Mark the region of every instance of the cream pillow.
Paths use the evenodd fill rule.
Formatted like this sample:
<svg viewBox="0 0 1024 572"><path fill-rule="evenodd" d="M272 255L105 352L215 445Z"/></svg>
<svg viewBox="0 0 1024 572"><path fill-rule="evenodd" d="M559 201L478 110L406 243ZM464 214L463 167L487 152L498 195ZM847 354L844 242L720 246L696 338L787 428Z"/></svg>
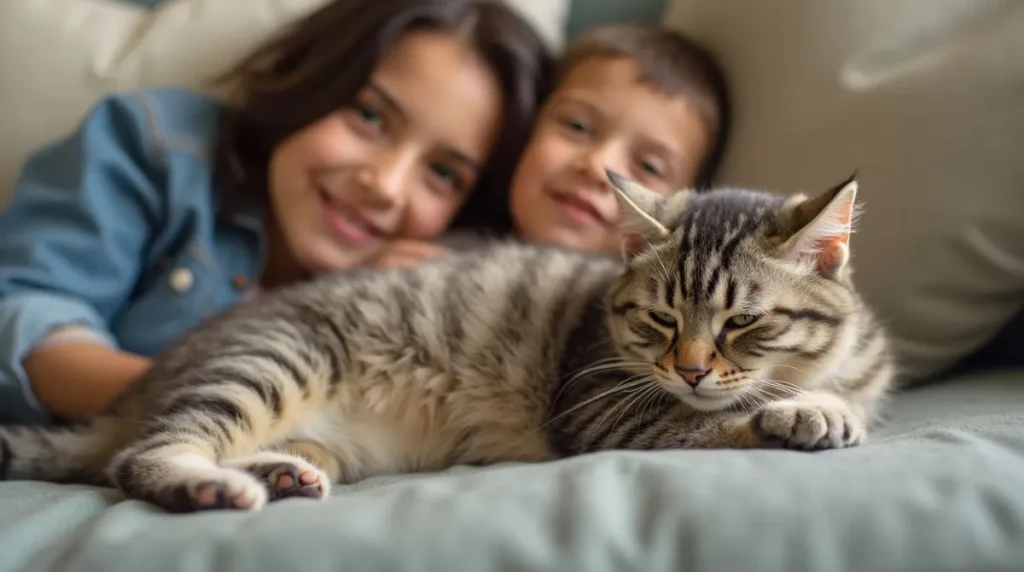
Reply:
<svg viewBox="0 0 1024 572"><path fill-rule="evenodd" d="M736 106L736 129L724 170L724 182L781 190L821 190L858 169L863 213L853 247L858 285L890 325L905 372L914 379L935 373L987 342L1024 304L1024 2L1017 0L901 0L867 1L776 0L672 0L666 10L665 23L694 37L719 54L731 80Z"/></svg>
<svg viewBox="0 0 1024 572"><path fill-rule="evenodd" d="M327 0L166 0L152 11L117 0L0 0L0 47L4 56L0 63L0 208L6 202L26 154L46 142L68 132L95 101L112 91L156 85L175 84L207 90L202 82L221 71L284 24L324 4ZM538 33L556 50L562 45L571 0L506 0L537 27Z"/></svg>

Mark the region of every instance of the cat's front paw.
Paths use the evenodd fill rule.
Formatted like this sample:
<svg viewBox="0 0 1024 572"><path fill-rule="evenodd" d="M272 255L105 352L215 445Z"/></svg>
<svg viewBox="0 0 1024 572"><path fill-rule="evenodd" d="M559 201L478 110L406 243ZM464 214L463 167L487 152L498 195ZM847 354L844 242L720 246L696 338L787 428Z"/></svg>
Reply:
<svg viewBox="0 0 1024 572"><path fill-rule="evenodd" d="M751 422L753 432L764 444L799 450L818 450L844 448L860 444L866 436L866 429L863 422L844 404L839 403L793 400L785 400L768 405L753 416Z"/></svg>

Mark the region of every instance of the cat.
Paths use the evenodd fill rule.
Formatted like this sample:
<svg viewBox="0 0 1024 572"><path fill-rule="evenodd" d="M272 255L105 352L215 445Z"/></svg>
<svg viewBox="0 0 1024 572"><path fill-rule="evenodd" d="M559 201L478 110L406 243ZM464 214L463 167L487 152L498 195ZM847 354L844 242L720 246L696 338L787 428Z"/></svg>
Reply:
<svg viewBox="0 0 1024 572"><path fill-rule="evenodd" d="M620 205L623 246L621 257L500 241L409 268L352 271L287 288L212 318L156 359L151 370L121 396L106 413L74 427L0 427L0 477L114 485L128 497L144 500L174 512L220 509L255 510L281 497L327 497L332 483L348 483L380 474L440 470L455 465L510 461L539 462L606 449L747 448L834 449L861 444L891 387L896 370L884 330L852 285L849 246L858 183L854 177L813 198L734 189L660 195L610 170L606 178Z"/></svg>

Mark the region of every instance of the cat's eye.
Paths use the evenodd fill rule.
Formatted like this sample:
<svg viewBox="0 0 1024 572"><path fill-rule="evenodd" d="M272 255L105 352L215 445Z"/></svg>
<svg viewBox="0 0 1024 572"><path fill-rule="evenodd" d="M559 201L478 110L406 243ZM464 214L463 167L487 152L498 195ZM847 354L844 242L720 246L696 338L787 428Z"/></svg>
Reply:
<svg viewBox="0 0 1024 572"><path fill-rule="evenodd" d="M670 313L664 311L652 310L648 312L649 317L655 322L664 327L669 328L675 327L676 323L675 317Z"/></svg>
<svg viewBox="0 0 1024 572"><path fill-rule="evenodd" d="M725 328L730 329L742 328L752 324L758 320L758 316L753 314L739 314L729 318L725 324Z"/></svg>

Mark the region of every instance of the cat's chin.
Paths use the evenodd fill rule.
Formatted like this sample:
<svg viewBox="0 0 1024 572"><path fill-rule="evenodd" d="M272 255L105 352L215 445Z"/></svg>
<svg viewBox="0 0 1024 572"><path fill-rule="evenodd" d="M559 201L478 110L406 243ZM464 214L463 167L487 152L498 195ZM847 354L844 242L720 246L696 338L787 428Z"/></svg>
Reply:
<svg viewBox="0 0 1024 572"><path fill-rule="evenodd" d="M669 388L670 392L686 405L693 409L698 411L711 412L726 409L736 401L736 395L731 393L726 395L710 395L706 393L702 394L687 387L685 388Z"/></svg>

